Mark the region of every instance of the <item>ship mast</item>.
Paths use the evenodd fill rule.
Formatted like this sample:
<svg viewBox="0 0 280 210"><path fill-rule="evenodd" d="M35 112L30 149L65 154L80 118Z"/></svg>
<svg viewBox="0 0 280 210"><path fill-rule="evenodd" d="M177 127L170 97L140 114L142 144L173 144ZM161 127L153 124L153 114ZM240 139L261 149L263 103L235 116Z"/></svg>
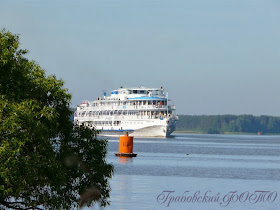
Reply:
<svg viewBox="0 0 280 210"><path fill-rule="evenodd" d="M166 94L167 102L167 118L169 116L168 111L168 90Z"/></svg>

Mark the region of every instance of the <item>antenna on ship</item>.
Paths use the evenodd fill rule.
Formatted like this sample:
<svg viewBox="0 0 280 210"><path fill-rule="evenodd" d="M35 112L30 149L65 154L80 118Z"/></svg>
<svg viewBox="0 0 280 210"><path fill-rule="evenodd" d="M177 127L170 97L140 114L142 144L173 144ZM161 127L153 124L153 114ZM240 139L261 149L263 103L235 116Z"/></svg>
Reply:
<svg viewBox="0 0 280 210"><path fill-rule="evenodd" d="M168 109L168 91L166 92L167 104L167 118L169 116Z"/></svg>
<svg viewBox="0 0 280 210"><path fill-rule="evenodd" d="M102 90L104 101L106 99L106 95L107 95L105 90Z"/></svg>

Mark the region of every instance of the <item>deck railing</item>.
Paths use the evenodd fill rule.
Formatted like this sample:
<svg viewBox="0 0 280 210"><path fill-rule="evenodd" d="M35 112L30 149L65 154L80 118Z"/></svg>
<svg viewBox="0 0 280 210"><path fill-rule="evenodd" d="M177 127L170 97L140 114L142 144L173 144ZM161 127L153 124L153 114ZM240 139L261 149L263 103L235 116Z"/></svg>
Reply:
<svg viewBox="0 0 280 210"><path fill-rule="evenodd" d="M145 119L159 119L163 120L165 119L169 119L170 117L176 119L176 116L171 115L168 117L164 115L163 116L159 115L105 115L101 116L80 116L75 118L82 121L99 121L97 120L108 121L128 120Z"/></svg>
<svg viewBox="0 0 280 210"><path fill-rule="evenodd" d="M96 111L111 110L111 111L118 110L122 110L120 111L127 110L132 111L137 110L141 111L152 110L167 110L167 105L109 105L105 105L103 106L96 106L80 107L80 110L87 111ZM175 106L173 105L169 105L168 108L170 110L175 110Z"/></svg>

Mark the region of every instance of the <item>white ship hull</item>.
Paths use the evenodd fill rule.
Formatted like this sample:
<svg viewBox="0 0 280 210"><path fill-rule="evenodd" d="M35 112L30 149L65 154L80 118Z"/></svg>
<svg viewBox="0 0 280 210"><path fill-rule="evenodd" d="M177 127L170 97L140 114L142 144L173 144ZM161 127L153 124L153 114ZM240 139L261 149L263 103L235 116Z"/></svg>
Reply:
<svg viewBox="0 0 280 210"><path fill-rule="evenodd" d="M117 129L99 130L101 131L100 135L103 136L115 136L124 135L127 131L131 136L138 137L169 137L172 132L173 132L175 127L173 127L166 125L154 125L150 126L147 126L142 128L136 129L126 129L120 130L122 129L115 130Z"/></svg>
<svg viewBox="0 0 280 210"><path fill-rule="evenodd" d="M101 132L100 135L105 136L117 136L125 134L127 132L131 135L137 137L169 137L171 133L175 130L176 119L172 118L164 118L160 119L138 119L122 120L119 126L96 126L97 122L89 119L84 121L83 123L90 127L93 127Z"/></svg>

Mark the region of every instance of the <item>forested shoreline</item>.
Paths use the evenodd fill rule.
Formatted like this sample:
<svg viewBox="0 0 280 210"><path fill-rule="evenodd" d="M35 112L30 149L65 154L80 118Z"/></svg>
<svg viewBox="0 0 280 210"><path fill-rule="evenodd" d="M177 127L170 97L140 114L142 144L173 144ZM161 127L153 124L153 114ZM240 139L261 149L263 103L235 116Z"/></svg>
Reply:
<svg viewBox="0 0 280 210"><path fill-rule="evenodd" d="M215 134L234 133L248 133L271 134L280 134L280 117L269 116L237 115L179 115L179 120L176 126L176 131L185 131L199 133Z"/></svg>

